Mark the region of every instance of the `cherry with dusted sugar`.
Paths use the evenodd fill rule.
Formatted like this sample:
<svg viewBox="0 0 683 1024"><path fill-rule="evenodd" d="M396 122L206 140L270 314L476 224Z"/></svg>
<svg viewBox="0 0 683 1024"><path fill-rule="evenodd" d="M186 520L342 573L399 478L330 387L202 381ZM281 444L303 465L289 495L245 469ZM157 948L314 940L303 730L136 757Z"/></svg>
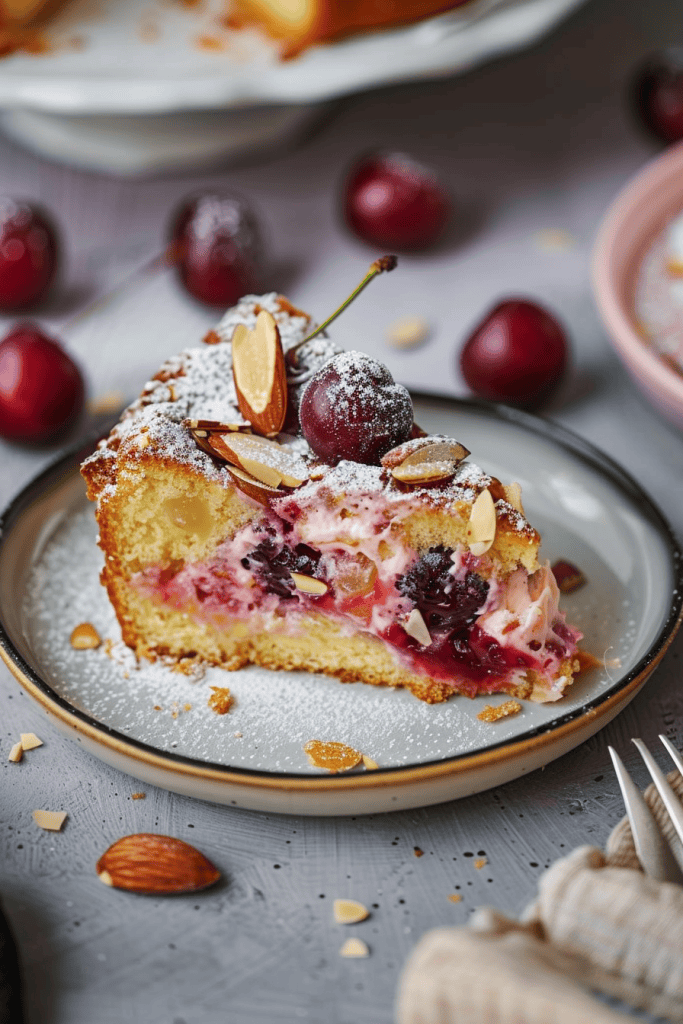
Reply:
<svg viewBox="0 0 683 1024"><path fill-rule="evenodd" d="M443 231L451 211L451 200L433 172L408 156L400 153L379 153L366 156L355 164L347 178L344 189L344 214L347 224L358 237L374 245L400 250L415 250L424 249L435 243Z"/></svg>
<svg viewBox="0 0 683 1024"><path fill-rule="evenodd" d="M45 214L32 204L18 201L8 197L0 197L0 311L8 313L27 308L36 304L45 297L54 279L58 260L58 247L56 231Z"/></svg>
<svg viewBox="0 0 683 1024"><path fill-rule="evenodd" d="M632 89L634 102L641 121L649 132L663 143L670 144L683 139L683 48L669 48L653 55L639 68L635 76Z"/></svg>
<svg viewBox="0 0 683 1024"><path fill-rule="evenodd" d="M485 399L525 407L534 406L550 395L559 384L567 367L569 350L564 330L552 315L536 303L521 298L511 298L501 302L493 308L474 330L460 352L459 361L463 378L472 392Z"/></svg>
<svg viewBox="0 0 683 1024"><path fill-rule="evenodd" d="M171 256L175 259L179 277L186 290L195 298L206 305L224 307L236 304L243 295L258 292L262 245L259 227L255 216L241 197L228 193L206 193L191 195L180 207L173 220L171 232Z"/></svg>
<svg viewBox="0 0 683 1024"><path fill-rule="evenodd" d="M72 424L82 411L85 392L84 382L80 369L64 349L35 325L27 323L15 326L0 344L0 436L7 439L29 443L39 443L49 440Z"/></svg>

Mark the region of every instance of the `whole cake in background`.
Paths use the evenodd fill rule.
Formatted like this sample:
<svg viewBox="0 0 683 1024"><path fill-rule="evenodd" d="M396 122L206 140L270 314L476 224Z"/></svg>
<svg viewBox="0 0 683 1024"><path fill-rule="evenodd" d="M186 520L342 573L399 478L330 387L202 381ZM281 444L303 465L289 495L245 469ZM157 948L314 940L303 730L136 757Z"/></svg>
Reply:
<svg viewBox="0 0 683 1024"><path fill-rule="evenodd" d="M97 507L100 542L105 558L102 579L118 616L124 641L142 658L202 659L230 670L252 663L275 669L322 671L343 680L404 687L428 703L453 695L502 692L540 702L558 700L581 667L577 632L558 609L559 590L548 565L538 565L539 535L525 518L518 484L505 485L468 460L469 451L457 439L427 435L414 423L411 397L379 362L356 352L342 352L282 295L245 296L198 346L168 360L81 469Z"/></svg>

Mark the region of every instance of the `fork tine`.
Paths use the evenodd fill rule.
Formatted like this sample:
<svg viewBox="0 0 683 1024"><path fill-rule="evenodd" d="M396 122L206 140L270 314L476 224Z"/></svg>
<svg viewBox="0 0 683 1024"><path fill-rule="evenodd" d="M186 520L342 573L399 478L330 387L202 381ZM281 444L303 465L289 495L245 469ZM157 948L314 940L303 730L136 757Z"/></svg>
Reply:
<svg viewBox="0 0 683 1024"><path fill-rule="evenodd" d="M646 874L656 880L683 883L683 874L658 826L650 809L642 794L633 781L618 754L612 747L608 746L630 824L637 855Z"/></svg>
<svg viewBox="0 0 683 1024"><path fill-rule="evenodd" d="M676 795L649 751L642 740L634 738L632 742L636 745L645 763L667 811L678 836L683 844L683 808Z"/></svg>
<svg viewBox="0 0 683 1024"><path fill-rule="evenodd" d="M667 737L662 734L659 734L659 738L669 753L680 773L683 774L683 758L680 753Z"/></svg>

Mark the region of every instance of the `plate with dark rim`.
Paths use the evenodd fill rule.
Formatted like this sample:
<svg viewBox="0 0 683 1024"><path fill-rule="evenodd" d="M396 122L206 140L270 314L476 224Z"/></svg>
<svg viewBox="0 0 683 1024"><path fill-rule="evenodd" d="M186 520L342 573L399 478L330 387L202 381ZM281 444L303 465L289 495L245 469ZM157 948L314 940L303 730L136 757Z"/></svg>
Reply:
<svg viewBox="0 0 683 1024"><path fill-rule="evenodd" d="M582 568L587 584L561 601L568 618L585 634L581 645L605 664L582 674L561 700L550 704L525 703L520 713L490 724L477 718L485 704L499 704L505 697L454 698L439 705L426 705L408 692L302 673L273 672L252 666L232 673L213 667L188 677L164 664L138 663L121 641L115 617L98 579L101 562L95 520L77 469L87 450L73 451L38 476L7 508L0 524L0 653L16 678L56 727L103 761L147 783L206 800L271 812L323 815L370 813L434 804L479 792L540 768L592 736L630 702L659 663L680 625L683 591L680 547L664 517L638 484L605 454L563 427L508 408L479 402L415 395L415 418L426 430L456 437L473 449L471 459L505 482L520 482L527 516L543 537L541 556L553 562L562 558ZM302 746L310 740L341 741L364 753L380 766L333 775L309 765ZM105 642L95 650L74 650L68 638L81 621L92 622ZM229 714L218 715L207 705L212 686L229 687L235 700Z"/></svg>

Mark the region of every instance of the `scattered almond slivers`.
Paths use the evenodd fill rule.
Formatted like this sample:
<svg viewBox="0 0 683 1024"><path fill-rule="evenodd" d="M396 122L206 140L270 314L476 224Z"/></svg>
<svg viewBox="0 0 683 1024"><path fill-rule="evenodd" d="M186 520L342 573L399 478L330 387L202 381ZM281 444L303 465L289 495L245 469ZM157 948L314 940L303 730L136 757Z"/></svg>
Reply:
<svg viewBox="0 0 683 1024"><path fill-rule="evenodd" d="M362 756L362 762L366 770L379 770L379 764L368 756L364 754Z"/></svg>
<svg viewBox="0 0 683 1024"><path fill-rule="evenodd" d="M296 588L301 592L316 596L321 596L328 592L328 586L325 582L314 577L292 571L290 575L295 584Z"/></svg>
<svg viewBox="0 0 683 1024"><path fill-rule="evenodd" d="M213 884L220 878L220 873L206 857L193 847L183 841L167 836L143 833L123 837L108 848L97 863L96 870L101 881L109 886L143 894L171 894L197 891Z"/></svg>
<svg viewBox="0 0 683 1024"><path fill-rule="evenodd" d="M518 714L522 709L522 705L517 700L511 699L497 706L487 705L478 713L477 718L482 721L491 723L512 715Z"/></svg>
<svg viewBox="0 0 683 1024"><path fill-rule="evenodd" d="M43 745L43 741L38 738L35 733L21 733L20 736L21 745L24 752L34 749Z"/></svg>
<svg viewBox="0 0 683 1024"><path fill-rule="evenodd" d="M364 958L369 956L370 951L368 946L364 941L356 937L351 937L343 944L339 952L340 956L347 958Z"/></svg>
<svg viewBox="0 0 683 1024"><path fill-rule="evenodd" d="M333 913L336 923L343 924L352 924L360 922L364 920L369 916L369 912L363 904L357 901L348 899L335 899L333 905Z"/></svg>
<svg viewBox="0 0 683 1024"><path fill-rule="evenodd" d="M88 622L78 624L71 633L70 642L72 647L77 650L94 649L100 646L102 641L95 627Z"/></svg>
<svg viewBox="0 0 683 1024"><path fill-rule="evenodd" d="M242 469L253 477L271 487L276 488L282 484L286 487L297 488L310 476L305 462L286 447L273 440L254 435L240 433L224 434L216 434L209 435L209 443L214 452L233 465Z"/></svg>
<svg viewBox="0 0 683 1024"><path fill-rule="evenodd" d="M362 754L356 750L340 742L326 742L318 740L313 740L306 743L303 749L307 756L309 761L312 766L325 769L332 773L347 771L357 766L362 761Z"/></svg>
<svg viewBox="0 0 683 1024"><path fill-rule="evenodd" d="M34 820L39 827L45 830L54 831L60 831L67 817L67 812L59 811L59 812L43 810L33 810L33 816Z"/></svg>
<svg viewBox="0 0 683 1024"><path fill-rule="evenodd" d="M23 748L21 742L16 742L12 747L9 753L8 757L8 761L15 763L19 763L22 759L23 755Z"/></svg>
<svg viewBox="0 0 683 1024"><path fill-rule="evenodd" d="M406 633L416 640L424 647L432 645L432 639L420 610L414 607L403 627Z"/></svg>
<svg viewBox="0 0 683 1024"><path fill-rule="evenodd" d="M495 539L497 522L495 506L492 495L487 488L480 493L473 504L467 530L467 541L470 551L476 556L481 556L491 548Z"/></svg>
<svg viewBox="0 0 683 1024"><path fill-rule="evenodd" d="M241 324L236 327L232 337L233 374L238 403L241 413L257 433L267 436L273 436L280 432L284 423L287 407L287 390L285 361L278 328L274 318L269 312L262 310L258 315L253 331Z"/></svg>
<svg viewBox="0 0 683 1024"><path fill-rule="evenodd" d="M208 705L216 714L221 715L227 714L233 706L235 698L231 693L230 689L226 687L221 687L211 686L212 693L208 700Z"/></svg>

